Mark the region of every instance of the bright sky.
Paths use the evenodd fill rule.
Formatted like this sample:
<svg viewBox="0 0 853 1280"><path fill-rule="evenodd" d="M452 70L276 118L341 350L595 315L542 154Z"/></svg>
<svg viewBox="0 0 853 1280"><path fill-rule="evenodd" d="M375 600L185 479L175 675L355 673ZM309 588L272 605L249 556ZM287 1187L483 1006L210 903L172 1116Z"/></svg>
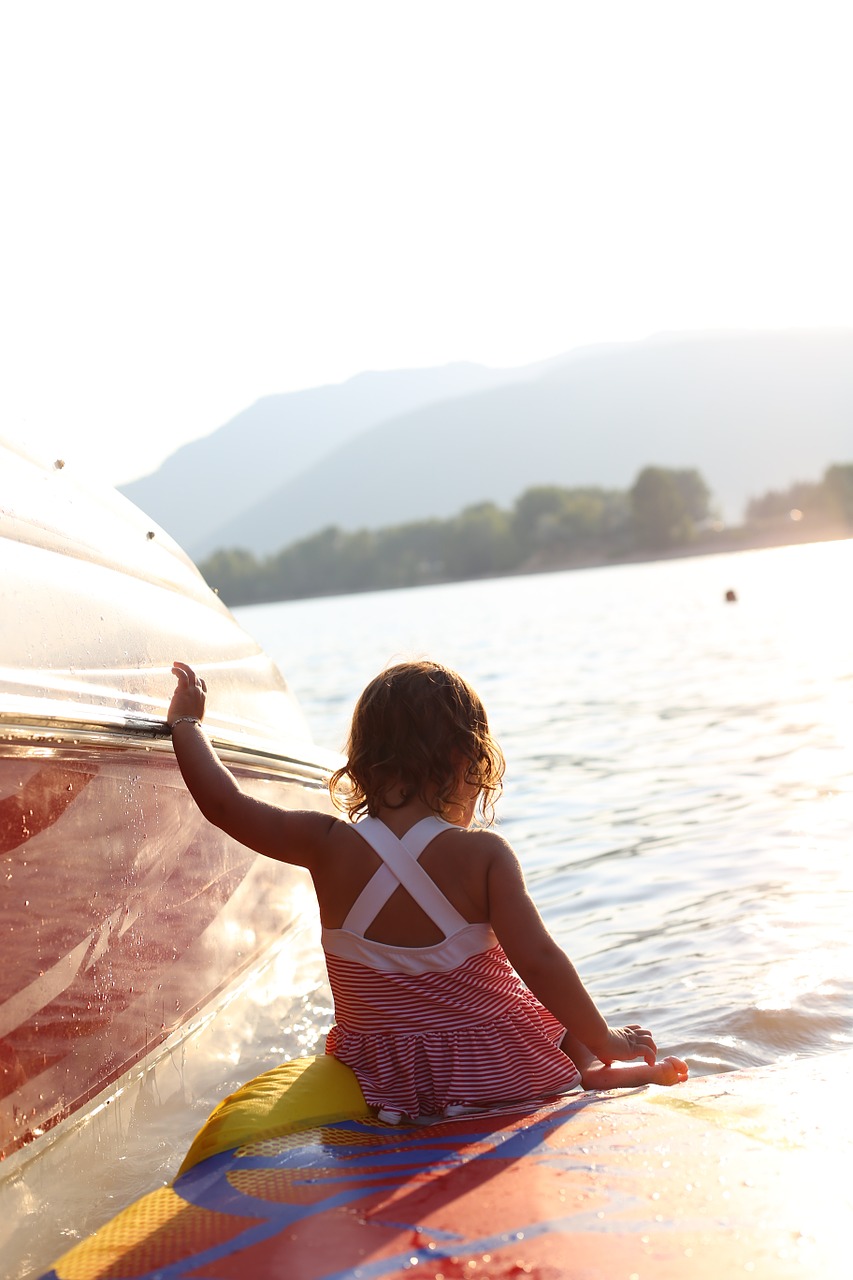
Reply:
<svg viewBox="0 0 853 1280"><path fill-rule="evenodd" d="M536 361L588 343L639 338L662 330L853 325L853 214L849 166L853 89L848 0L616 0L277 0L6 0L0 18L2 212L0 433L91 467L116 484L148 472L184 441L207 434L262 395L340 381L364 370L427 366L461 359L506 367Z"/></svg>

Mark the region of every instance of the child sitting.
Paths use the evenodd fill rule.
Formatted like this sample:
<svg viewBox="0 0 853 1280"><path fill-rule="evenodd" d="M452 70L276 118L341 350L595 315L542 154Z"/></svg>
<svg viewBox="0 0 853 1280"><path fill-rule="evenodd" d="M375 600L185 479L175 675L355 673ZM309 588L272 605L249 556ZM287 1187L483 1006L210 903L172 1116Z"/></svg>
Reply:
<svg viewBox="0 0 853 1280"><path fill-rule="evenodd" d="M659 1060L651 1032L636 1024L612 1028L605 1021L566 955L551 937L526 889L518 859L504 838L489 829L505 766L479 698L459 675L433 662L403 662L382 672L366 688L355 707L345 763L330 779L331 794L350 821L315 812L282 810L244 794L213 751L201 727L207 687L184 662L172 668L178 683L168 713L176 756L186 784L207 819L256 852L309 869L318 898L324 949L336 1016L325 1049L352 1068L369 1105L414 1119L461 1107L530 1100L584 1086L595 1089L680 1082L687 1077L687 1065L675 1056Z"/></svg>

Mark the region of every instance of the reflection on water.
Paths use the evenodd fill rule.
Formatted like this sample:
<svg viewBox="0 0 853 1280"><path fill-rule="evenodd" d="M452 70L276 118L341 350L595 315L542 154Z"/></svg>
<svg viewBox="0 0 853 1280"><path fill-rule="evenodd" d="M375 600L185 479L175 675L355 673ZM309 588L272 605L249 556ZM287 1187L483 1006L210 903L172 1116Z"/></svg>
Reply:
<svg viewBox="0 0 853 1280"><path fill-rule="evenodd" d="M715 1071L853 1044L850 834L853 826L853 666L848 583L853 579L853 541L241 609L240 618L288 673L322 745L341 747L354 698L382 663L422 653L459 667L479 688L508 758L507 790L499 810L502 829L520 853L540 909L610 1015L647 1017L663 1046L688 1058L694 1071Z"/></svg>

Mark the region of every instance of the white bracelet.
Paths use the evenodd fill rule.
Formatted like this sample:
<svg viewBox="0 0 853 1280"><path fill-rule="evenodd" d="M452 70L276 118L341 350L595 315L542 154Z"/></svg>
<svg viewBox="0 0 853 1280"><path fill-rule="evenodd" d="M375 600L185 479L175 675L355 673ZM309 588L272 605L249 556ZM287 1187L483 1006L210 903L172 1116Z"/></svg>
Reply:
<svg viewBox="0 0 853 1280"><path fill-rule="evenodd" d="M180 716L170 725L170 732L173 732L175 726L183 722L186 722L196 724L201 724L201 721L199 717L189 716Z"/></svg>

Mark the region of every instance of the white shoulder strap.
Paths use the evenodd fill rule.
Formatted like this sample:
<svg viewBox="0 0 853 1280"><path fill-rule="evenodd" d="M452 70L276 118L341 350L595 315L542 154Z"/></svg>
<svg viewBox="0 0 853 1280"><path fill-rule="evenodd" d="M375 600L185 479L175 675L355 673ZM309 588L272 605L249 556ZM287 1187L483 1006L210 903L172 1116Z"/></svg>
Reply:
<svg viewBox="0 0 853 1280"><path fill-rule="evenodd" d="M363 818L355 828L379 855L383 863L361 892L350 910L342 928L362 936L400 883L447 938L469 924L454 907L418 863L417 859L433 838L450 825L436 817L427 817L416 824L399 840L380 819Z"/></svg>

